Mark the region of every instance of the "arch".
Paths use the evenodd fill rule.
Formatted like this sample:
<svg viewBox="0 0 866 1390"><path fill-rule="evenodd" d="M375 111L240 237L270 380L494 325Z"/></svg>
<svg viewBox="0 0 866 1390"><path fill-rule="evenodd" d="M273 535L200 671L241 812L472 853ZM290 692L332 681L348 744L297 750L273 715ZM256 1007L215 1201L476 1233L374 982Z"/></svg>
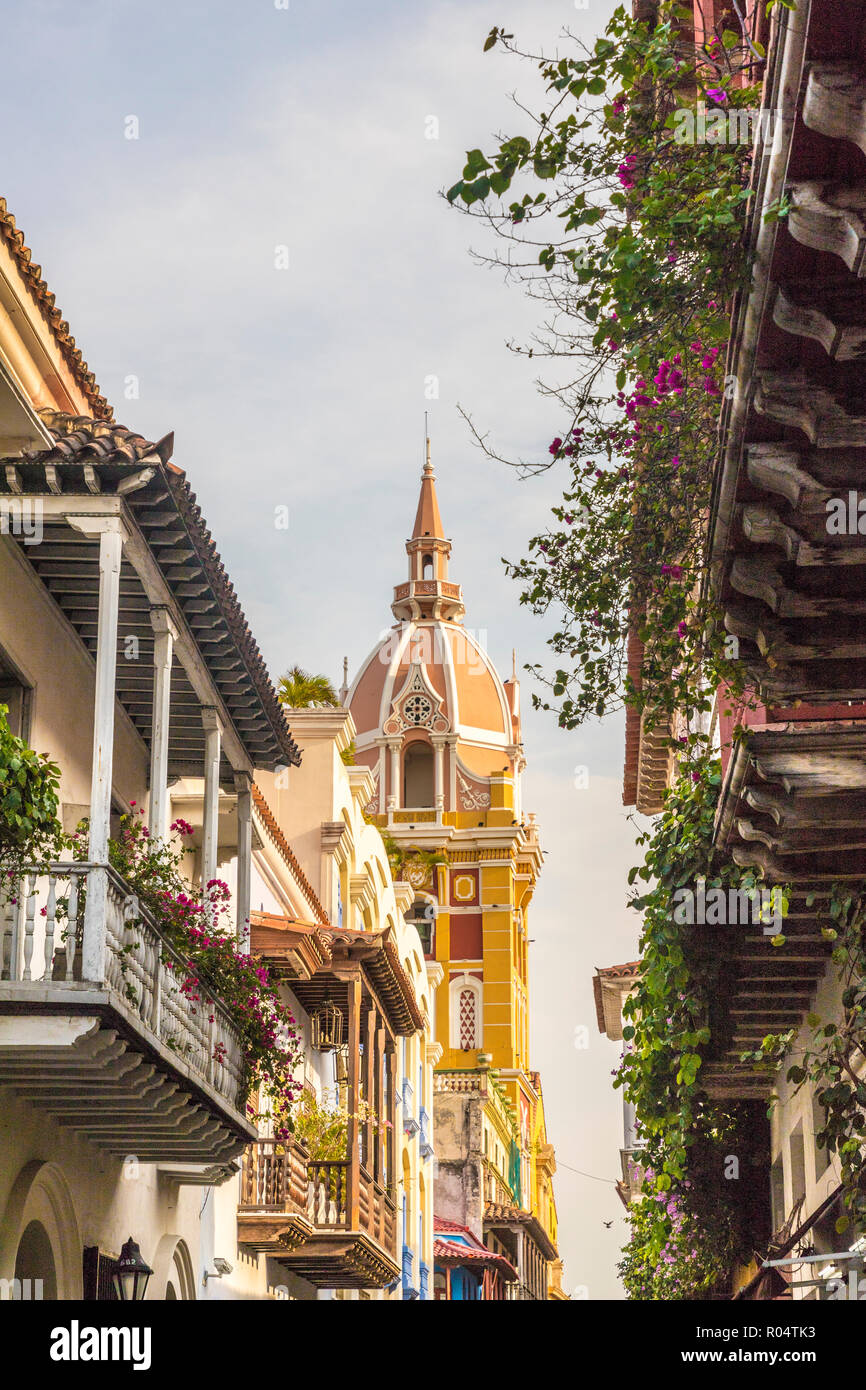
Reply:
<svg viewBox="0 0 866 1390"><path fill-rule="evenodd" d="M482 1008L482 985L477 977L465 973L452 979L449 986L450 1044L453 1049L464 1051L480 1049L483 1045Z"/></svg>
<svg viewBox="0 0 866 1390"><path fill-rule="evenodd" d="M435 777L434 754L432 746L425 741L416 740L405 744L403 756L403 806L409 809L433 808L435 803L434 789Z"/></svg>
<svg viewBox="0 0 866 1390"><path fill-rule="evenodd" d="M148 1299L195 1301L196 1297L195 1279L191 1257L185 1241L176 1234L167 1234L161 1238L152 1261L154 1272L148 1292Z"/></svg>
<svg viewBox="0 0 866 1390"><path fill-rule="evenodd" d="M436 900L430 894L418 892L404 919L407 924L416 928L424 956L433 956L435 942ZM420 973L421 967L415 952L417 967Z"/></svg>
<svg viewBox="0 0 866 1390"><path fill-rule="evenodd" d="M54 1298L63 1301L81 1299L83 1295L83 1248L71 1192L61 1167L52 1161L32 1160L21 1169L12 1187L0 1225L0 1278L14 1278L23 1240L22 1266L33 1261L46 1261L49 1250L54 1273ZM42 1292L48 1298L47 1285Z"/></svg>
<svg viewBox="0 0 866 1390"><path fill-rule="evenodd" d="M432 554L427 553L422 556L421 567L421 576L422 580L432 580L434 577L434 564Z"/></svg>

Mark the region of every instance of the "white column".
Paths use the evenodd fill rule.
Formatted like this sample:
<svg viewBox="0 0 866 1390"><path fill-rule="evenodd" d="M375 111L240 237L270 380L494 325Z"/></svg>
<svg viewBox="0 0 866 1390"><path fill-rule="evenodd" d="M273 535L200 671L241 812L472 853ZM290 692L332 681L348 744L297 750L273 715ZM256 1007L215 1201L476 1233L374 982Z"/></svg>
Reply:
<svg viewBox="0 0 866 1390"><path fill-rule="evenodd" d="M150 799L149 826L152 837L163 841L167 839L169 819L168 768L171 674L174 641L177 636L177 631L165 607L154 607L149 611L154 634L154 674L150 782Z"/></svg>
<svg viewBox="0 0 866 1390"><path fill-rule="evenodd" d="M237 812L237 849L236 934L240 947L249 955L250 941L251 869L252 835L252 778L249 773L236 771L234 775Z"/></svg>
<svg viewBox="0 0 866 1390"><path fill-rule="evenodd" d="M205 747L203 829L202 885L203 892L208 882L216 877L218 860L218 819L219 775L222 728L216 710L212 707L202 707L202 721L205 732Z"/></svg>
<svg viewBox="0 0 866 1390"><path fill-rule="evenodd" d="M445 741L443 736L432 735L431 740L434 750L434 801L437 823L441 823L444 810L444 747Z"/></svg>
<svg viewBox="0 0 866 1390"><path fill-rule="evenodd" d="M90 861L100 866L107 865L110 827L119 599L119 585L123 545L127 535L120 517L69 517L69 524L89 537L99 536L99 584L92 765L88 852ZM105 868L97 868L88 875L87 898L83 937L82 978L92 982L101 982L104 977L106 921L108 882Z"/></svg>
<svg viewBox="0 0 866 1390"><path fill-rule="evenodd" d="M400 761L401 739L389 740L390 758L390 801L395 809L400 808L402 800L400 786Z"/></svg>

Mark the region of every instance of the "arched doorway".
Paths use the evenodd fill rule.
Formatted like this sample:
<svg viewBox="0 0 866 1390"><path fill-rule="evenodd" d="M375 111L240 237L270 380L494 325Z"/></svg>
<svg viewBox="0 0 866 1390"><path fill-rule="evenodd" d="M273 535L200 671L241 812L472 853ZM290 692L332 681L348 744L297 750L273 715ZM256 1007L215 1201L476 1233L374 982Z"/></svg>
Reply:
<svg viewBox="0 0 866 1390"><path fill-rule="evenodd" d="M62 1169L56 1163L33 1160L24 1165L13 1184L5 1209L0 1217L0 1278L43 1279L42 1298L46 1300L81 1300L83 1293L83 1252L73 1200Z"/></svg>
<svg viewBox="0 0 866 1390"><path fill-rule="evenodd" d="M149 1299L170 1301L196 1301L195 1279L191 1257L186 1243L175 1234L162 1236L152 1261L154 1272L148 1292Z"/></svg>
<svg viewBox="0 0 866 1390"><path fill-rule="evenodd" d="M54 1302L57 1298L57 1280L53 1248L47 1232L40 1221L32 1220L25 1228L19 1241L15 1264L14 1277L20 1284L23 1290L23 1297Z"/></svg>

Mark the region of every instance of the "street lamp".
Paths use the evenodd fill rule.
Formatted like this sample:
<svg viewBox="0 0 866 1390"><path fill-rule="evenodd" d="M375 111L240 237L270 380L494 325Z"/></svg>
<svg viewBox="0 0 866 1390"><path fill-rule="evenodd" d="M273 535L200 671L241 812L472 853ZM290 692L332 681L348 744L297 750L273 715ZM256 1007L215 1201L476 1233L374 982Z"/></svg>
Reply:
<svg viewBox="0 0 866 1390"><path fill-rule="evenodd" d="M124 1243L112 1277L112 1281L116 1299L120 1301L144 1301L148 1281L153 1272L143 1259L138 1245L131 1237Z"/></svg>
<svg viewBox="0 0 866 1390"><path fill-rule="evenodd" d="M323 1052L334 1051L340 1048L343 1042L343 1013L334 1005L328 996L319 1008L311 1014L311 1040L313 1049Z"/></svg>

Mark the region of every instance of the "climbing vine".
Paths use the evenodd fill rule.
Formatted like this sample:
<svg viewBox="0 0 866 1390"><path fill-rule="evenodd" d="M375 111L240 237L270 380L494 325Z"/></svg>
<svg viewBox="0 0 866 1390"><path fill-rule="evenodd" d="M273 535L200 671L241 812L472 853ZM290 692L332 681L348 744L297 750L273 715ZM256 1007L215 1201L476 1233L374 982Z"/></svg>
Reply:
<svg viewBox="0 0 866 1390"><path fill-rule="evenodd" d="M545 305L548 320L531 344L514 347L528 356L566 359L565 384L542 384L542 392L556 403L564 426L548 445L548 458L520 460L521 472L564 471L563 494L546 531L531 538L525 558L506 566L522 586L521 601L557 622L548 643L558 662L552 672L534 668L551 693L535 703L558 711L560 725L570 727L627 701L647 710L699 707L697 672L703 667L736 684L740 676L701 584L720 399L730 387L722 371L730 302L749 274L744 236L762 48L749 37L751 16L720 26L696 47L693 10L663 1L649 19L637 19L620 7L595 45L555 59L522 51L498 28L488 36L487 48L502 48L537 64L546 91L541 111L522 111L531 131L501 140L489 154L474 148L448 197L509 241L508 254L490 257ZM628 679L625 643L633 626L645 646L640 690Z"/></svg>
<svg viewBox="0 0 866 1390"><path fill-rule="evenodd" d="M720 762L707 753L702 735L691 735L681 747L682 773L667 793L661 815L637 842L646 848L644 863L631 871L628 881L647 885L631 902L642 915L640 979L623 1008L626 1050L615 1083L635 1107L643 1178L642 1191L630 1209L631 1235L620 1271L631 1298L701 1297L728 1271L733 1261L747 1253L749 1208L740 1185L740 1164L751 1151L752 1112L747 1104L715 1100L707 1092L701 1073L712 1041L712 1002L719 990L720 955L713 928L678 920L677 897L700 883L706 891L735 889L751 897L760 891L754 874L717 860L713 850L714 818L721 782Z"/></svg>
<svg viewBox="0 0 866 1390"><path fill-rule="evenodd" d="M810 1037L801 1054L795 1051L796 1031L767 1035L758 1048L742 1055L758 1069L774 1074L786 1060L790 1063L785 1074L797 1092L807 1086L824 1114L824 1123L815 1134L816 1145L839 1159L844 1211L835 1224L840 1235L852 1228L866 1229L866 993L866 885L834 884L823 909L821 932L825 940L833 943L831 959L837 970L841 999L841 1018L834 1022L811 1012L804 1023ZM814 906L815 895L808 896L807 905Z"/></svg>

